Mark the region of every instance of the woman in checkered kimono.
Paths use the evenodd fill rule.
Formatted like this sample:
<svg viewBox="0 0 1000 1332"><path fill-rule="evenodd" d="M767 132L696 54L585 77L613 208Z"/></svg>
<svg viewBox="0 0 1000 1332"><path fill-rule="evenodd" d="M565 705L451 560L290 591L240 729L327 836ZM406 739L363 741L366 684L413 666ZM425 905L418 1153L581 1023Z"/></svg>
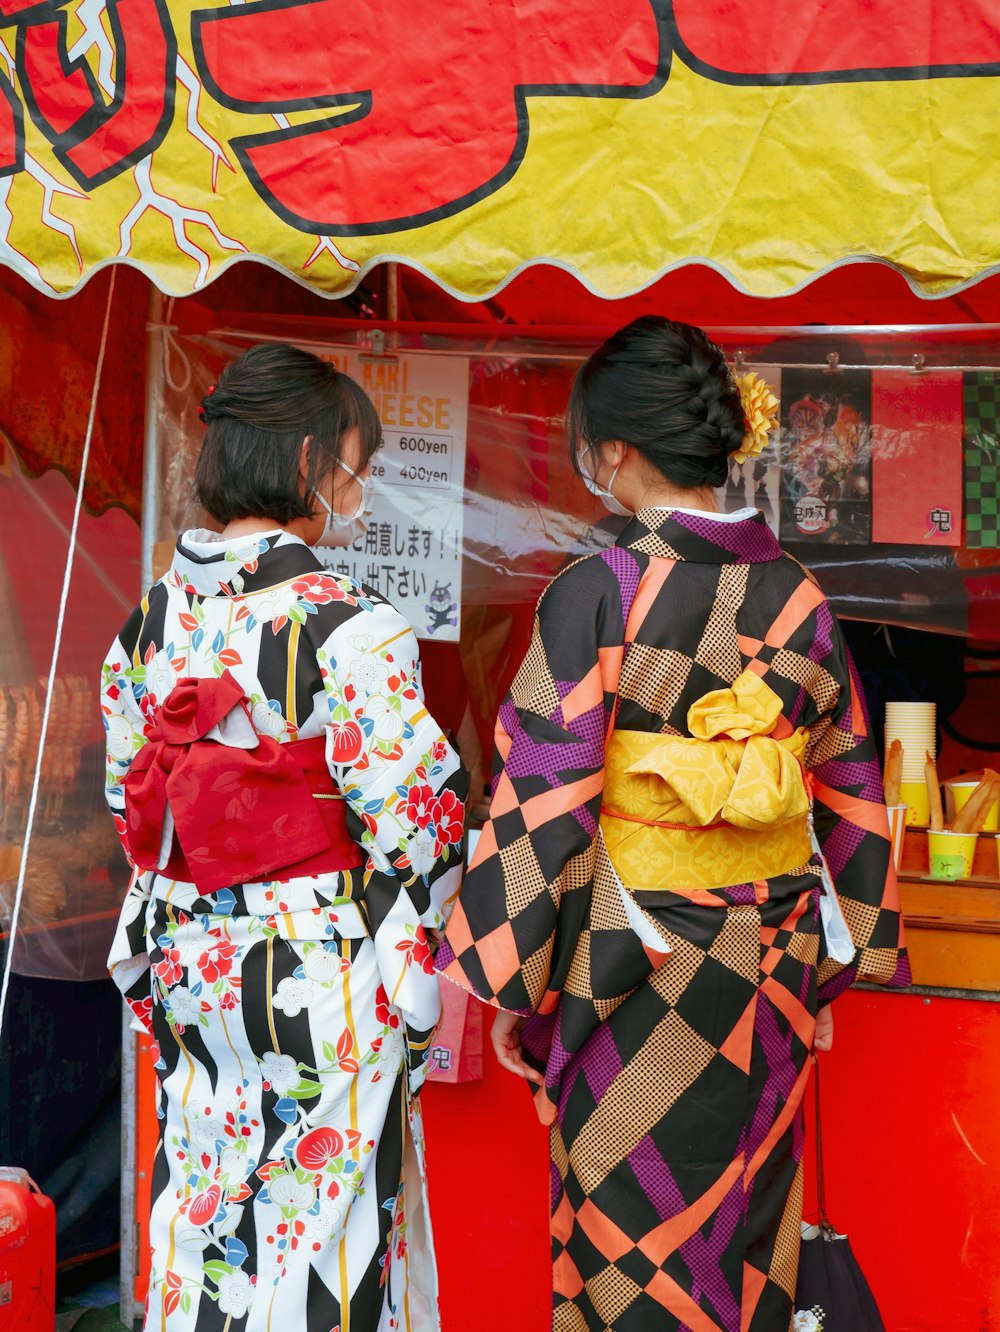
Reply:
<svg viewBox="0 0 1000 1332"><path fill-rule="evenodd" d="M901 987L909 982L880 776L860 688L834 615L813 579L780 549L760 513L720 515L712 492L725 481L730 455L752 455L767 434L776 404L755 376L735 382L720 351L698 329L647 316L615 334L581 369L567 414L572 458L585 484L629 520L614 546L566 567L539 601L531 645L498 716L491 812L436 962L445 975L499 1009L493 1040L500 1062L532 1082L540 1119L550 1127L554 1330L787 1332L792 1322L801 1212L802 1102L813 1050L831 1047L830 1001L858 978ZM821 869L822 846L853 944L835 961L820 931Z"/></svg>

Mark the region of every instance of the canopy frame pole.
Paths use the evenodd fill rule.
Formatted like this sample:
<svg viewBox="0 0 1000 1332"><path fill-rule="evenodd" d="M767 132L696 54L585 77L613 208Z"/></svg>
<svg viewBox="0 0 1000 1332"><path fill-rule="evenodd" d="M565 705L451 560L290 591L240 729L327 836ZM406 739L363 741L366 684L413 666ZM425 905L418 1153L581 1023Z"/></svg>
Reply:
<svg viewBox="0 0 1000 1332"><path fill-rule="evenodd" d="M122 1027L120 1301L120 1320L127 1326L140 1327L144 1304L136 1299L135 1284L141 1267L140 1228L137 1211L136 1188L138 1180L138 1082L140 1075L139 1053L140 1039L131 1025L131 1012L124 1007ZM153 559L159 527L162 478L159 424L164 382L164 360L166 353L165 298L155 285L150 286L146 341L145 411L141 529L141 585L137 594L141 597L154 580Z"/></svg>
<svg viewBox="0 0 1000 1332"><path fill-rule="evenodd" d="M139 1267L139 1231L136 1204L138 1118L137 1114L138 1038L131 1026L131 1012L125 1007L122 1020L121 1101L120 1270L119 1274L120 1316L123 1325L135 1327L141 1315L135 1296L135 1285Z"/></svg>
<svg viewBox="0 0 1000 1332"><path fill-rule="evenodd" d="M391 261L386 264L384 278L386 322L397 323L399 319L400 276L399 263ZM393 346L398 345L398 335L394 332L389 335L388 345Z"/></svg>
<svg viewBox="0 0 1000 1332"><path fill-rule="evenodd" d="M158 532L162 477L159 431L159 419L163 393L167 330L165 326L165 297L155 286L151 286L147 321L145 410L141 532L141 596L154 581L153 552Z"/></svg>

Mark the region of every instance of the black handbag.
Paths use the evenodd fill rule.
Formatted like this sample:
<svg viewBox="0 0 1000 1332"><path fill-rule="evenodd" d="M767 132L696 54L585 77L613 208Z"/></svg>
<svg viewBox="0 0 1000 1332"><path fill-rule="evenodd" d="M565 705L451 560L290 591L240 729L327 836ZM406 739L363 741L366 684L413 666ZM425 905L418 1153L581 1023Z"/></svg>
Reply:
<svg viewBox="0 0 1000 1332"><path fill-rule="evenodd" d="M813 1077L815 1100L815 1128L818 1207L818 1225L803 1225L803 1230L794 1309L793 1332L885 1332L885 1327L870 1287L852 1250L847 1236L838 1232L827 1214L823 1162L818 1066L813 1056Z"/></svg>

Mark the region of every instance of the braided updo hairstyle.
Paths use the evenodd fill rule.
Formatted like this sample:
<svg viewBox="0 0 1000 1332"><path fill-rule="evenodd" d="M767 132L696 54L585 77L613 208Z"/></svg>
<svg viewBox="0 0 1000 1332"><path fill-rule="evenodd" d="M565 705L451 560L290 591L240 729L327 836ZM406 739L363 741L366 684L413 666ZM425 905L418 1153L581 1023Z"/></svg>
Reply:
<svg viewBox="0 0 1000 1332"><path fill-rule="evenodd" d="M200 415L207 429L195 476L196 491L203 507L223 525L242 517L263 517L282 524L313 514L315 489L336 463L344 434L354 427L359 427L362 469L381 443L381 427L374 406L360 385L322 359L297 347L279 343L258 344L227 365L201 404ZM304 487L300 486L301 446L308 435L312 441Z"/></svg>
<svg viewBox="0 0 1000 1332"><path fill-rule="evenodd" d="M585 363L576 376L567 412L567 430L573 467L579 472L577 453L582 448L593 450L603 442L618 440L633 446L674 485L684 488L719 487L727 480L728 455L739 447L746 427L739 393L722 352L700 328L653 315L638 318L612 335Z"/></svg>

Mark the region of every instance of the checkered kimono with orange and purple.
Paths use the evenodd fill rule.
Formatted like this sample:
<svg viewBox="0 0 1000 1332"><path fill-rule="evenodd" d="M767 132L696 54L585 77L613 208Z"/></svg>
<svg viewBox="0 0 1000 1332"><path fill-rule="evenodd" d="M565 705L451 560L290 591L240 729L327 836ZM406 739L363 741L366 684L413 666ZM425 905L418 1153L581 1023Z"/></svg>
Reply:
<svg viewBox="0 0 1000 1332"><path fill-rule="evenodd" d="M802 1107L817 1009L859 978L901 988L909 982L879 768L858 680L833 613L811 576L781 550L759 514L731 522L689 512L647 509L633 517L615 546L569 565L540 600L531 645L498 716L491 811L436 961L440 971L484 1000L523 1015L523 1054L546 1078L535 1105L550 1134L555 1332L782 1332L791 1326L801 1218ZM615 874L599 832L606 744L611 728L685 736L688 707L707 692L731 685L748 667L781 697L783 724L807 729L815 824L857 952L846 967L826 956L819 922L820 878L817 859L770 878L693 890L628 891Z"/></svg>

